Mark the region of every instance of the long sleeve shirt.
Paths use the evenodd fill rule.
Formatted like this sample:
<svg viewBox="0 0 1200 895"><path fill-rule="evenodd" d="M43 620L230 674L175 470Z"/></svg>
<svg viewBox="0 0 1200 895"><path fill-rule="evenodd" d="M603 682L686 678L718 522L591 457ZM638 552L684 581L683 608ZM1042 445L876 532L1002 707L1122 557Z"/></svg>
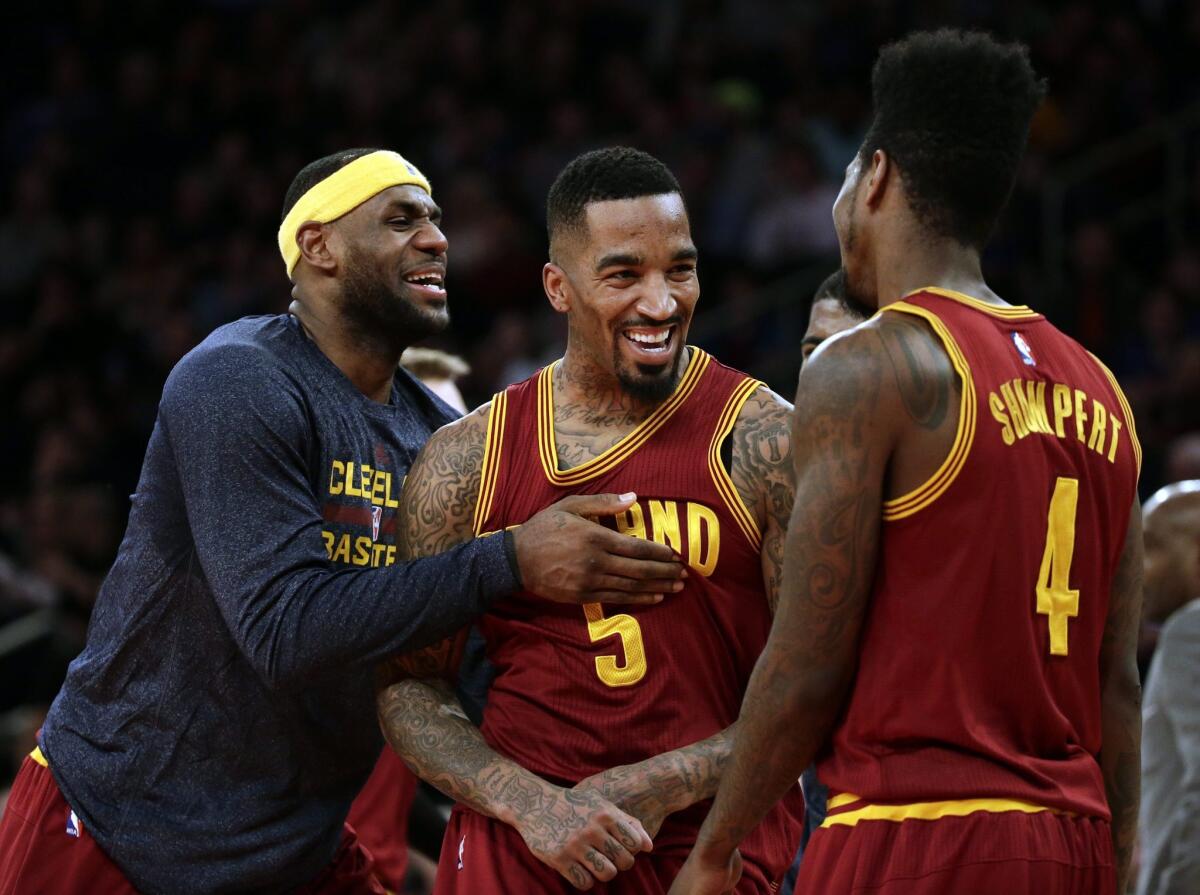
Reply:
<svg viewBox="0 0 1200 895"><path fill-rule="evenodd" d="M41 745L59 787L90 833L137 887L146 893L285 892L315 877L335 854L350 803L367 778L383 745L374 712L373 666L386 656L428 644L459 629L518 584L501 535L472 541L434 557L398 563L396 553L397 508L403 479L420 446L455 414L402 370L395 378L389 405L364 397L287 315L244 319L217 330L178 364L166 383L120 552L97 598L84 650L72 664L42 730Z"/></svg>
<svg viewBox="0 0 1200 895"><path fill-rule="evenodd" d="M1141 895L1195 895L1200 892L1200 600L1195 600L1171 616L1163 628L1149 673L1143 708L1142 789L1139 834L1141 842L1141 859L1137 892Z"/></svg>

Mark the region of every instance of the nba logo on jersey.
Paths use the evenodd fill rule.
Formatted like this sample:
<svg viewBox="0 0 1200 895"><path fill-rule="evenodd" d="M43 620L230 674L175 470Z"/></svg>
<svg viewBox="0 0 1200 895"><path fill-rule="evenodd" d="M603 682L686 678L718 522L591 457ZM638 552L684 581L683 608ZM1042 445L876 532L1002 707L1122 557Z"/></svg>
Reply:
<svg viewBox="0 0 1200 895"><path fill-rule="evenodd" d="M1035 366L1036 362L1033 356L1030 346L1020 333L1015 331L1011 333L1011 338L1025 365Z"/></svg>
<svg viewBox="0 0 1200 895"><path fill-rule="evenodd" d="M382 507L374 506L372 509L372 542L376 542L379 536L382 514Z"/></svg>
<svg viewBox="0 0 1200 895"><path fill-rule="evenodd" d="M458 871L462 871L464 867L464 856L465 840L466 836L464 835L461 840L458 848L457 869Z"/></svg>
<svg viewBox="0 0 1200 895"><path fill-rule="evenodd" d="M76 814L73 810L69 810L66 826L66 834L78 839L82 831L82 823Z"/></svg>

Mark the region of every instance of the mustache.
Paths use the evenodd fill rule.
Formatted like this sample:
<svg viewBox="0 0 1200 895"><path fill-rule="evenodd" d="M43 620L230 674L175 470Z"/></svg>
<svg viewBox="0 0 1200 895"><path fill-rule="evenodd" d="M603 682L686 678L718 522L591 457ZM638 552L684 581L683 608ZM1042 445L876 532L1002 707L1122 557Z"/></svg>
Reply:
<svg viewBox="0 0 1200 895"><path fill-rule="evenodd" d="M628 320L622 321L618 326L619 329L642 327L650 328L683 324L683 319L681 315L677 314L663 320L656 320L641 316Z"/></svg>

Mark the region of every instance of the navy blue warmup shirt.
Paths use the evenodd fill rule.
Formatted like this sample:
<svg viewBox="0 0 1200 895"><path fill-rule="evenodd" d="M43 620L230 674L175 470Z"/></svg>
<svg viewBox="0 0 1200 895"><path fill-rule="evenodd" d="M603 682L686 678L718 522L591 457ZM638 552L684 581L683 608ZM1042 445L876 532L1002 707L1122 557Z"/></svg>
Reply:
<svg viewBox="0 0 1200 895"><path fill-rule="evenodd" d="M139 889L147 893L285 892L314 878L333 858L350 803L371 772L383 743L375 717L372 666L389 655L422 646L455 632L518 584L502 536L483 538L410 563L396 563L397 505L404 475L429 434L456 415L404 371L397 372L388 406L369 401L308 339L293 317L251 317L220 328L178 363L166 383L120 552L95 604L85 649L73 663L42 730L41 745L55 779L86 828Z"/></svg>

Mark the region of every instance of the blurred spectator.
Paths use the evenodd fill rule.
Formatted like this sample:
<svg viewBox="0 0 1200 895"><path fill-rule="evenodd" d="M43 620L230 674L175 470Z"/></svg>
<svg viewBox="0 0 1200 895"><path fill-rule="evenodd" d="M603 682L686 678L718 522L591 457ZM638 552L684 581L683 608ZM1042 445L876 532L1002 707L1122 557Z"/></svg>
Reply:
<svg viewBox="0 0 1200 895"><path fill-rule="evenodd" d="M1145 619L1148 624L1161 626L1156 654L1151 665L1143 704L1142 793L1139 826L1141 853L1137 892L1141 895L1183 895L1200 892L1200 479L1167 485L1146 503L1144 520L1145 542Z"/></svg>
<svg viewBox="0 0 1200 895"><path fill-rule="evenodd" d="M458 380L470 373L470 366L459 357L437 350L418 347L410 347L403 352L400 363L404 367L441 399L464 415L468 410L457 384Z"/></svg>

